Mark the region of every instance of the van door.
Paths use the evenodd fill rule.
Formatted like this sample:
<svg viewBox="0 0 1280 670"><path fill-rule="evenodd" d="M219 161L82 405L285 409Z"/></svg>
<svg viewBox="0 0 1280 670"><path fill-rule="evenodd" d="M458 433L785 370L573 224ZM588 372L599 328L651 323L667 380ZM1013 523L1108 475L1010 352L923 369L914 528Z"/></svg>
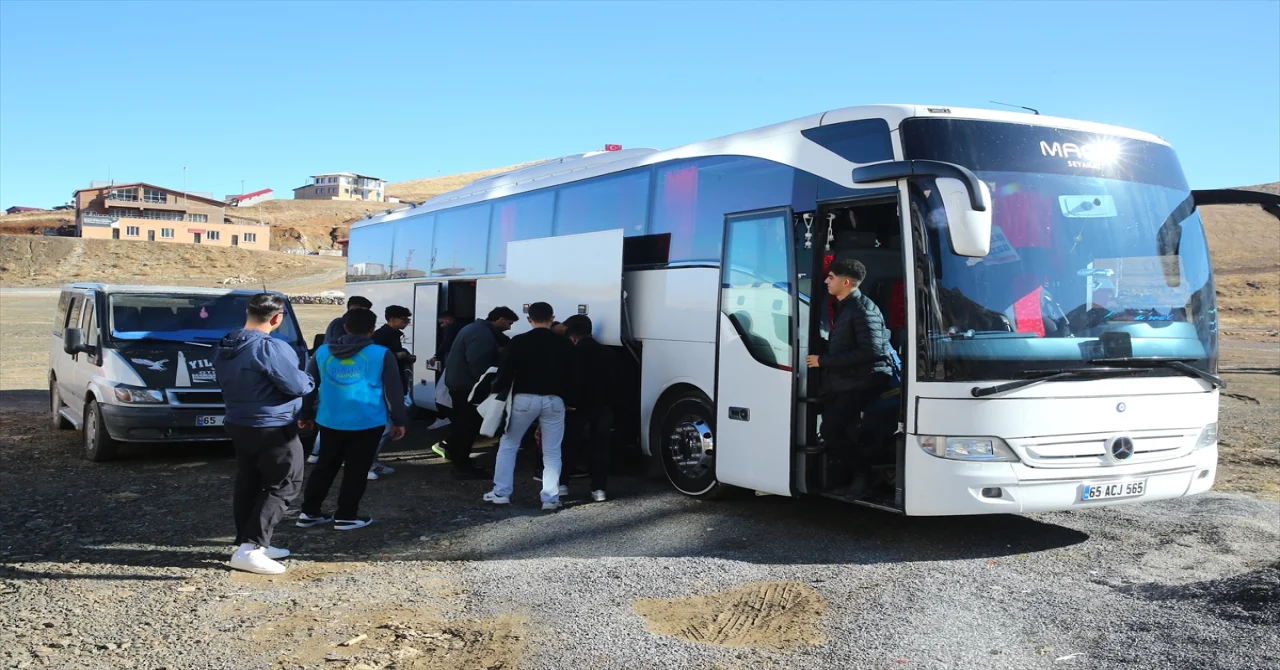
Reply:
<svg viewBox="0 0 1280 670"><path fill-rule="evenodd" d="M715 471L718 482L779 495L792 495L791 465L798 357L796 341L798 311L790 208L726 216L721 273L720 308L717 344L716 424Z"/></svg>
<svg viewBox="0 0 1280 670"><path fill-rule="evenodd" d="M76 388L76 370L85 354L68 354L64 352L57 359L55 370L58 379L60 395L72 414L78 417L82 411L83 399L83 391ZM70 295L70 300L63 325L64 333L66 328L79 328L84 307L85 297L83 292L73 291ZM61 343L57 347L62 350Z"/></svg>
<svg viewBox="0 0 1280 670"><path fill-rule="evenodd" d="M412 401L419 407L435 410L434 394L438 368L428 366L427 360L435 356L437 343L437 324L440 289L440 282L416 284L414 288L412 337L410 348L417 359L413 366L412 389Z"/></svg>

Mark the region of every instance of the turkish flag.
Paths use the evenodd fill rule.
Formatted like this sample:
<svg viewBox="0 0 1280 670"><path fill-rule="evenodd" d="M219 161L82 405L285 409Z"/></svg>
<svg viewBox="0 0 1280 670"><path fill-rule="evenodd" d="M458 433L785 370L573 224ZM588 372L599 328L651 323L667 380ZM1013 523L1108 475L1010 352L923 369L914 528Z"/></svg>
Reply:
<svg viewBox="0 0 1280 670"><path fill-rule="evenodd" d="M619 151L622 149L622 145L612 144L605 144L605 151Z"/></svg>

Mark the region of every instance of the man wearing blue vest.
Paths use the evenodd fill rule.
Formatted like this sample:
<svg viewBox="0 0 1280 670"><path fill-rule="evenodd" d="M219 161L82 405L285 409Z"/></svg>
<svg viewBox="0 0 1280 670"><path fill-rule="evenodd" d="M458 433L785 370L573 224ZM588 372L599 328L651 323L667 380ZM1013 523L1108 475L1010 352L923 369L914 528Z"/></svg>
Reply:
<svg viewBox="0 0 1280 670"><path fill-rule="evenodd" d="M306 428L313 422L319 425L321 444L319 461L305 487L301 513L296 525L304 529L332 522L337 530L353 530L369 525L372 518L358 516L358 506L367 486L367 474L374 460L380 439L388 423L392 423L391 436L396 441L404 437L407 414L403 400L400 365L389 349L371 342L377 316L371 311L355 308L344 315L345 335L337 342L325 342L309 361L307 370L318 382L316 390L305 397L299 419L300 426ZM340 468L344 473L335 514L325 513L321 507Z"/></svg>

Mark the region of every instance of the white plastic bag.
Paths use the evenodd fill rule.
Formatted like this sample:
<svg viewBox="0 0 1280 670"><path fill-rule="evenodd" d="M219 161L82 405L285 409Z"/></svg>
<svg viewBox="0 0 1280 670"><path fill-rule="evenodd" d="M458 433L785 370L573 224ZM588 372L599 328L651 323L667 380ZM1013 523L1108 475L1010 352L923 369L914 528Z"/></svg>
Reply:
<svg viewBox="0 0 1280 670"><path fill-rule="evenodd" d="M436 405L445 407L452 408L452 401L445 382L445 373L441 373L435 382L434 399Z"/></svg>
<svg viewBox="0 0 1280 670"><path fill-rule="evenodd" d="M477 407L477 411L483 419L480 431L483 436L490 437L495 436L504 423L504 419L507 413L507 403L499 399L496 393L490 395Z"/></svg>

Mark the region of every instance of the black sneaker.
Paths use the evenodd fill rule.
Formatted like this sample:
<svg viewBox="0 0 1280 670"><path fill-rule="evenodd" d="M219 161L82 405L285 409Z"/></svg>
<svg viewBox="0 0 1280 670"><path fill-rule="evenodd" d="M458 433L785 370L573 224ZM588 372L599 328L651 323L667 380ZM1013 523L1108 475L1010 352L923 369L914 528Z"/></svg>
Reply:
<svg viewBox="0 0 1280 670"><path fill-rule="evenodd" d="M347 520L339 519L334 519L334 526L335 530L344 531L358 529L370 525L374 520L370 517L357 517L354 519Z"/></svg>
<svg viewBox="0 0 1280 670"><path fill-rule="evenodd" d="M312 516L305 513L300 513L295 525L301 528L309 528L324 524L330 523L334 521L334 517L332 514L322 513L316 516Z"/></svg>

